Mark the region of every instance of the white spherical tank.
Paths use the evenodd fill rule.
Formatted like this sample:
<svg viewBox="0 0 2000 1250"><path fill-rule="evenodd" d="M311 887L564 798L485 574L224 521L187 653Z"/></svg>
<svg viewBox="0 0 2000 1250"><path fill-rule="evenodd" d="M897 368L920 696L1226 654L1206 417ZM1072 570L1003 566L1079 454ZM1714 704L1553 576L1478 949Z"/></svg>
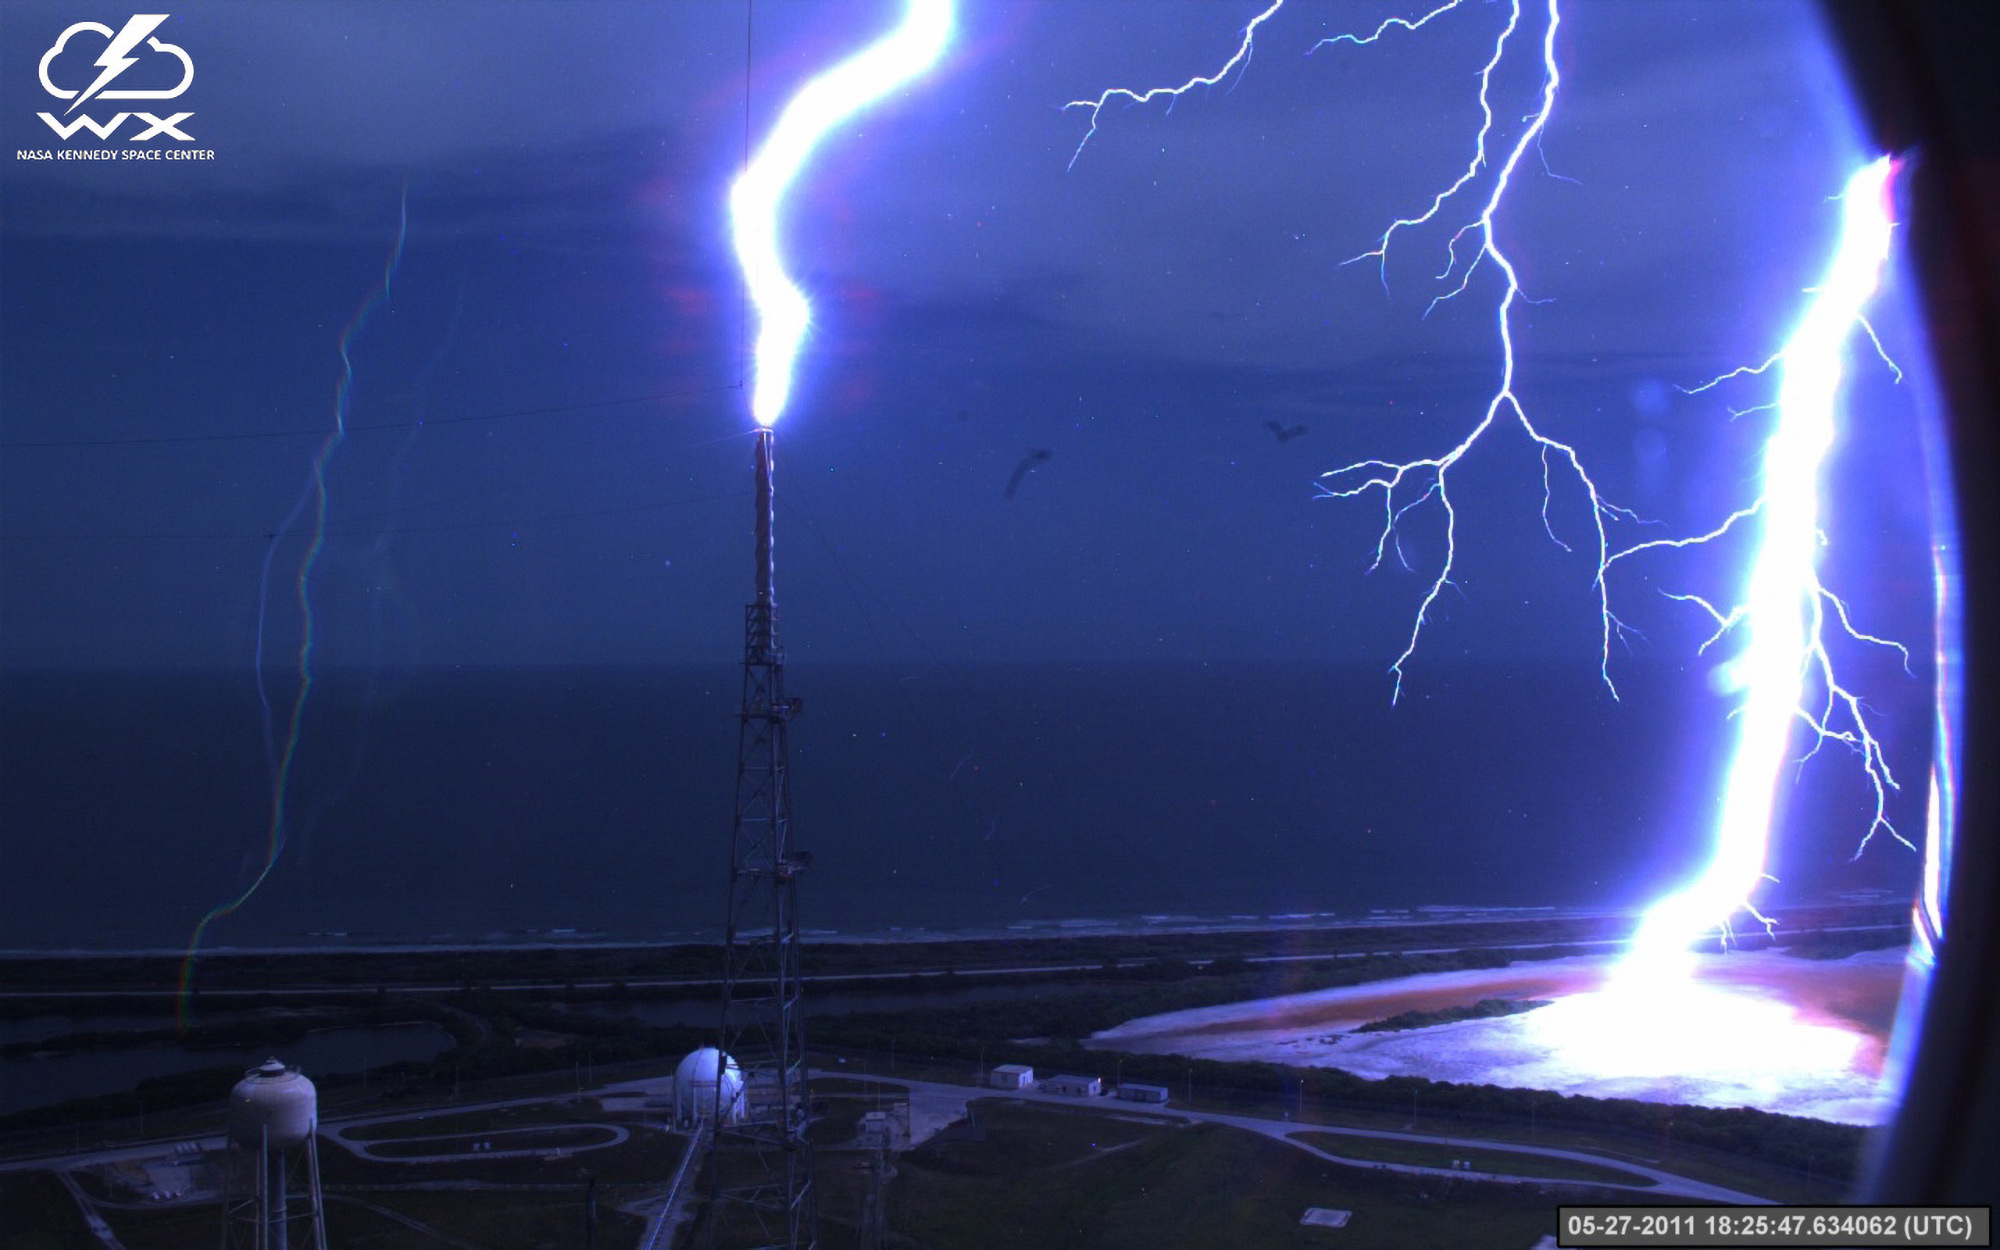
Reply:
<svg viewBox="0 0 2000 1250"><path fill-rule="evenodd" d="M724 1108L723 1119L732 1122L741 1119L744 1111L744 1080L738 1062L714 1047L703 1047L688 1054L677 1067L674 1080L674 1103L678 1114L683 1117L713 1120L719 1100ZM722 1073L718 1092L718 1067Z"/></svg>
<svg viewBox="0 0 2000 1250"><path fill-rule="evenodd" d="M309 1079L274 1058L247 1072L231 1093L227 1131L232 1144L250 1149L265 1145L273 1149L290 1149L304 1144L317 1129L316 1089Z"/></svg>

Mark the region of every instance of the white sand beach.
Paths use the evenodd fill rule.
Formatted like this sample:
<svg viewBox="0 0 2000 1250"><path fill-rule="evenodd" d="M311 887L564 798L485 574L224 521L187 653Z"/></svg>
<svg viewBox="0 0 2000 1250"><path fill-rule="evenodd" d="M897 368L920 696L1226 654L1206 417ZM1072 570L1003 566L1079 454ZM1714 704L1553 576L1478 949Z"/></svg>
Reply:
<svg viewBox="0 0 2000 1250"><path fill-rule="evenodd" d="M1891 949L1825 962L1767 952L1702 956L1692 982L1671 990L1636 990L1610 982L1613 957L1595 955L1406 978L1172 1013L1129 1021L1090 1040L1130 1051L1332 1067L1371 1077L1398 1075L1717 1107L1745 1106L1860 1125L1884 1122L1895 1108L1881 1075L1903 976L1904 952ZM1553 1000L1552 1005L1515 1015L1392 1032L1352 1033L1360 1025L1411 1010L1436 1010L1492 998Z"/></svg>

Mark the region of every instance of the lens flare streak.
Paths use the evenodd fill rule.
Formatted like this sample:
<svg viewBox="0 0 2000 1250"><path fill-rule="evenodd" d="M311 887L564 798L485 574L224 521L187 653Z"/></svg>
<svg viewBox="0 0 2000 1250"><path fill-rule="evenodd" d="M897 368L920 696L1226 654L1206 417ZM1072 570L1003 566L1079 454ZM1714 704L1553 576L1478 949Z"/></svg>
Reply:
<svg viewBox="0 0 2000 1250"><path fill-rule="evenodd" d="M901 23L885 37L806 83L788 102L766 140L732 188L730 197L734 248L760 322L754 349L753 417L765 429L774 425L789 402L796 359L812 317L808 299L787 274L780 246L778 217L786 195L824 138L851 117L913 80L936 63L951 35L954 17L952 0L909 0Z"/></svg>
<svg viewBox="0 0 2000 1250"><path fill-rule="evenodd" d="M177 1008L178 1023L185 1029L191 1014L195 963L210 925L242 907L270 876L287 843L289 794L305 713L314 684L313 656L316 640L311 578L326 541L328 504L327 473L334 454L345 441L355 373L350 349L377 309L388 301L407 238L407 191L399 206L398 231L380 280L361 303L337 341L343 371L334 396L333 426L311 460L306 486L267 547L260 578L254 675L262 711L266 758L271 771L264 857L256 874L237 894L207 911L195 925L182 963ZM302 622L296 661L297 680L286 719L282 745L276 741L273 711L264 680L263 661L270 570L277 546L309 507L312 518L309 540L296 576L295 595Z"/></svg>

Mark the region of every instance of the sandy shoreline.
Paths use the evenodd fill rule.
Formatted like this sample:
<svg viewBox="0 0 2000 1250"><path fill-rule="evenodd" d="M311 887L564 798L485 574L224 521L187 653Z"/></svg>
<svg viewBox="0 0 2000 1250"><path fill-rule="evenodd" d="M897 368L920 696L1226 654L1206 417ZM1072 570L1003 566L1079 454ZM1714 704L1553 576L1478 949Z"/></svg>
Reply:
<svg viewBox="0 0 2000 1250"><path fill-rule="evenodd" d="M1825 962L1754 951L1702 957L1695 983L1677 995L1648 994L1635 1002L1607 986L1612 957L1589 955L1495 969L1434 974L1147 1017L1096 1034L1093 1043L1133 1051L1340 1068L1366 1077L1408 1075L1602 1096L1725 1107L1742 1105L1851 1123L1882 1123L1894 1109L1881 1079L1902 980L1904 952L1890 949ZM1517 1015L1398 1032L1355 1034L1350 1029L1403 1012L1469 1005L1485 998L1552 999L1554 1005Z"/></svg>

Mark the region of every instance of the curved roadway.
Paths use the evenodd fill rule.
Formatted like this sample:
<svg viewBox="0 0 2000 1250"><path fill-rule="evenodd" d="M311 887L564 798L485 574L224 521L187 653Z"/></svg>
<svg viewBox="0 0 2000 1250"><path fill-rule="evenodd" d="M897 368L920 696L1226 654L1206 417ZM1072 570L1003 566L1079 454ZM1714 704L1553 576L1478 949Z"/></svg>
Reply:
<svg viewBox="0 0 2000 1250"><path fill-rule="evenodd" d="M1488 1140L1311 1124L1216 1112L1050 1094L1032 1090L989 1089L898 1078L880 1079L910 1087L914 1123L919 1095L932 1104L946 1100L962 1103L974 1097L1010 1098L1068 1108L1134 1114L1152 1118L1219 1123L1271 1138L1347 1167L1382 1168L1414 1174L1518 1183L1576 1184L1628 1190L1634 1193L1672 1195L1713 1203L1771 1204L1768 1198L1702 1182L1627 1160L1580 1151ZM1608 1181L1573 1181L1362 1160L1341 1156L1292 1136L1303 1131L1319 1131L1350 1136L1531 1155L1623 1171L1646 1178L1650 1185L1624 1184ZM833 1077L846 1074L815 1071L812 1075Z"/></svg>

